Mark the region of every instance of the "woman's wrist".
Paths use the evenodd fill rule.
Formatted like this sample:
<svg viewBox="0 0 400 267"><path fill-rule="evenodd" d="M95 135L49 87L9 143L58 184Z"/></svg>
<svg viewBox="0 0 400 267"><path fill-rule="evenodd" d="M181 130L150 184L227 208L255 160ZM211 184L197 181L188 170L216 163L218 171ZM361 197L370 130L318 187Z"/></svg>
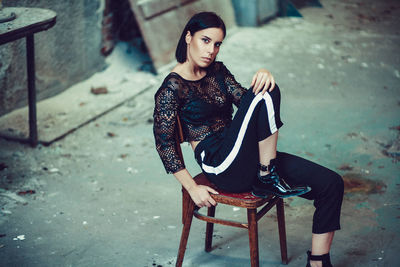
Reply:
<svg viewBox="0 0 400 267"><path fill-rule="evenodd" d="M174 174L175 177L188 192L193 190L193 189L197 187L197 185L196 183L190 174L187 170L188 169L183 169L175 173Z"/></svg>

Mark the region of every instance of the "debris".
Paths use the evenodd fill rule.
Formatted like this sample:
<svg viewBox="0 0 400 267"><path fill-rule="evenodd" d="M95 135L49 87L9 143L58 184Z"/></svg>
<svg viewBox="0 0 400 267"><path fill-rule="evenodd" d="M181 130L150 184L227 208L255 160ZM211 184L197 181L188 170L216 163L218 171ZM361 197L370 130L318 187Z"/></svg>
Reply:
<svg viewBox="0 0 400 267"><path fill-rule="evenodd" d="M333 146L330 144L325 144L325 147L329 149Z"/></svg>
<svg viewBox="0 0 400 267"><path fill-rule="evenodd" d="M94 95L103 94L107 94L108 92L107 87L103 86L105 87L95 87L97 88L92 87L91 89L91 93L96 94Z"/></svg>
<svg viewBox="0 0 400 267"><path fill-rule="evenodd" d="M355 58L350 57L346 60L348 61L346 62L353 63L357 61Z"/></svg>
<svg viewBox="0 0 400 267"><path fill-rule="evenodd" d="M161 217L159 216L153 216L153 219L159 219Z"/></svg>
<svg viewBox="0 0 400 267"><path fill-rule="evenodd" d="M338 168L339 170L348 171L354 170L353 169L353 167L351 165L347 164L343 164L339 167Z"/></svg>
<svg viewBox="0 0 400 267"><path fill-rule="evenodd" d="M394 130L396 130L400 132L400 125L396 126L389 127L389 129Z"/></svg>
<svg viewBox="0 0 400 267"><path fill-rule="evenodd" d="M0 171L1 171L5 169L9 167L4 163L0 163Z"/></svg>
<svg viewBox="0 0 400 267"><path fill-rule="evenodd" d="M122 154L121 153L120 158L125 158L129 155L127 154Z"/></svg>
<svg viewBox="0 0 400 267"><path fill-rule="evenodd" d="M361 67L366 68L368 68L368 64L364 62L362 62L361 65Z"/></svg>
<svg viewBox="0 0 400 267"><path fill-rule="evenodd" d="M0 238L5 237L7 235L5 234L0 234Z"/></svg>
<svg viewBox="0 0 400 267"><path fill-rule="evenodd" d="M383 206L397 206L400 204L396 203L384 203Z"/></svg>
<svg viewBox="0 0 400 267"><path fill-rule="evenodd" d="M324 69L325 68L323 64L320 63L317 65L319 69Z"/></svg>
<svg viewBox="0 0 400 267"><path fill-rule="evenodd" d="M87 221L82 221L84 222L81 224L86 225L89 223Z"/></svg>
<svg viewBox="0 0 400 267"><path fill-rule="evenodd" d="M239 211L241 209L238 207L233 207L233 211Z"/></svg>
<svg viewBox="0 0 400 267"><path fill-rule="evenodd" d="M21 195L34 194L36 193L35 190L25 190L27 191L22 191L18 192L18 195Z"/></svg>
<svg viewBox="0 0 400 267"><path fill-rule="evenodd" d="M128 173L134 173L134 174L138 173L138 170L136 169L131 168L133 167L128 167L127 170Z"/></svg>
<svg viewBox="0 0 400 267"><path fill-rule="evenodd" d="M5 245L4 244L0 244L0 248L3 248Z"/></svg>
<svg viewBox="0 0 400 267"><path fill-rule="evenodd" d="M353 133L349 133L346 135L352 138L356 137L359 135L357 133L351 132Z"/></svg>
<svg viewBox="0 0 400 267"><path fill-rule="evenodd" d="M115 137L117 135L115 133L111 132L107 132L107 136L111 137Z"/></svg>
<svg viewBox="0 0 400 267"><path fill-rule="evenodd" d="M59 172L59 169L55 168L52 168L48 170L50 173L54 173Z"/></svg>
<svg viewBox="0 0 400 267"><path fill-rule="evenodd" d="M400 78L400 74L399 70L394 70L394 75L397 77L395 78Z"/></svg>
<svg viewBox="0 0 400 267"><path fill-rule="evenodd" d="M381 152L384 156L393 158L395 161L399 161L400 159L400 144L399 137L397 140L388 142L388 143L377 141L375 142L380 145L382 148ZM396 129L398 126L394 128Z"/></svg>
<svg viewBox="0 0 400 267"><path fill-rule="evenodd" d="M9 198L24 205L27 204L27 201L23 198L12 192L7 191L5 192L0 193L0 196L8 197Z"/></svg>
<svg viewBox="0 0 400 267"><path fill-rule="evenodd" d="M25 235L19 235L15 238L13 238L14 241L21 240L25 240Z"/></svg>

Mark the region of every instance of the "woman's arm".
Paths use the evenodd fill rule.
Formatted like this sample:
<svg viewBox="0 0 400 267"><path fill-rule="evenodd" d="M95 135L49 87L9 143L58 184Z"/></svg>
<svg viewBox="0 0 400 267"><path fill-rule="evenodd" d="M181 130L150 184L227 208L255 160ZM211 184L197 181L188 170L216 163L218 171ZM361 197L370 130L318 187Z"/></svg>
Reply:
<svg viewBox="0 0 400 267"><path fill-rule="evenodd" d="M154 120L153 130L155 138L156 148L167 172L168 173L173 173L176 178L188 192L195 204L200 207L207 206L216 205L216 203L209 193L218 194L215 190L209 187L201 185L197 185L185 167L182 159L177 152L176 146L178 146L175 139L175 128L178 105L176 92L177 88L172 87L177 84L172 80L167 83L169 86L162 85L155 96L155 107L153 116Z"/></svg>
<svg viewBox="0 0 400 267"><path fill-rule="evenodd" d="M223 73L225 83L228 89L228 93L231 95L233 103L237 106L241 105L240 104L241 97L246 93L247 89L240 84L222 62L219 62L219 71ZM273 77L269 71L264 69L260 69L253 77L251 85L255 94L259 93L260 91L264 94L267 90L272 91L275 85L275 81Z"/></svg>
<svg viewBox="0 0 400 267"><path fill-rule="evenodd" d="M203 206L211 207L211 205L215 206L216 204L215 200L211 197L209 193L217 194L219 193L210 187L202 185L197 185L196 183L190 174L187 170L188 169L183 169L173 174L175 177L182 185L188 192L191 198L198 207L205 207Z"/></svg>
<svg viewBox="0 0 400 267"><path fill-rule="evenodd" d="M174 80L167 80L155 94L155 104L153 116L154 121L153 126L153 130L157 152L158 152L167 173L174 173L185 168L183 160L177 150L178 143L177 145L175 138L176 118L178 111L178 97L176 92L177 88L174 87Z"/></svg>

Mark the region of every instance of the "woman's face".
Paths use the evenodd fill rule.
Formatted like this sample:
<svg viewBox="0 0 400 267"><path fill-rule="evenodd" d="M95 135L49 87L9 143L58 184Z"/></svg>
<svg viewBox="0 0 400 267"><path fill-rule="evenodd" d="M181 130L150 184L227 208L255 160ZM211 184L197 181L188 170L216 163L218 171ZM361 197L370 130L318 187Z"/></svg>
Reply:
<svg viewBox="0 0 400 267"><path fill-rule="evenodd" d="M219 51L220 46L224 38L223 31L219 28L209 28L202 30L198 31L192 36L188 30L188 32L185 39L187 44L187 59L195 65L202 68L208 67L215 59Z"/></svg>

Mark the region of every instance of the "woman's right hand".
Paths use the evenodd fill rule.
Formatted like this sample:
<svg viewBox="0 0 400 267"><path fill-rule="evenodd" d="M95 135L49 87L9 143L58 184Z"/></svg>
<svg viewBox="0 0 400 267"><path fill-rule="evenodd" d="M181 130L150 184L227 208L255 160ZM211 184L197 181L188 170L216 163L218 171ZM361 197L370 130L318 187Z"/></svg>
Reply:
<svg viewBox="0 0 400 267"><path fill-rule="evenodd" d="M188 192L191 198L198 207L205 207L203 206L211 207L211 205L215 206L217 204L215 200L211 197L210 193L217 194L219 193L212 188L207 186L201 185L197 185L192 188L188 190Z"/></svg>

